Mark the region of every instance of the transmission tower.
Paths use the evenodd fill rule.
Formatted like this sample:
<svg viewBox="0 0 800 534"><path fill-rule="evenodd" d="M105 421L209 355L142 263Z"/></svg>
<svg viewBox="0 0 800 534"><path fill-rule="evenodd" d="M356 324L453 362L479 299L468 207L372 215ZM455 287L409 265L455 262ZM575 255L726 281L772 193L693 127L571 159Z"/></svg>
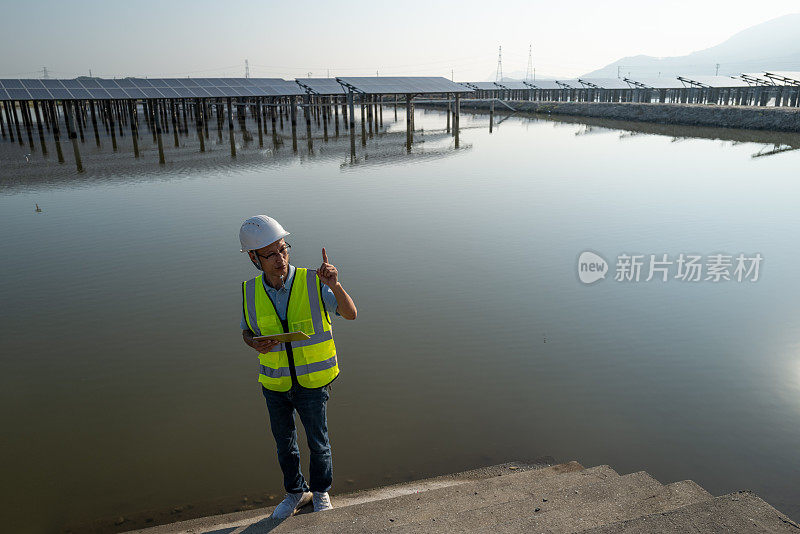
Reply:
<svg viewBox="0 0 800 534"><path fill-rule="evenodd" d="M45 79L49 79L49 74L47 68L48 67L43 67L42 70L42 78Z"/></svg>
<svg viewBox="0 0 800 534"><path fill-rule="evenodd" d="M533 79L533 72L532 49L532 45L529 45L529 54L526 74L526 78L525 76L526 81L532 81Z"/></svg>
<svg viewBox="0 0 800 534"><path fill-rule="evenodd" d="M250 74L249 63L247 59L245 59L245 78L250 78Z"/></svg>
<svg viewBox="0 0 800 534"><path fill-rule="evenodd" d="M503 78L502 69L502 46L499 46L498 59L497 69L496 76L496 82L501 82Z"/></svg>

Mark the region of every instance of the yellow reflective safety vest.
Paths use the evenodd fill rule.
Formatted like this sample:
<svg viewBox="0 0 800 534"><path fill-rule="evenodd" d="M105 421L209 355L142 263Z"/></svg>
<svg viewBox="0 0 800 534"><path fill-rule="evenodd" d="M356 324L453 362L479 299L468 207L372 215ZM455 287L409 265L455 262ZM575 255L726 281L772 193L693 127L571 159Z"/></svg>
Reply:
<svg viewBox="0 0 800 534"><path fill-rule="evenodd" d="M285 321L280 319L274 304L266 292L262 274L242 284L244 316L251 332L256 336L261 336L300 331L310 336L309 340L281 343L270 352L259 354L260 368L258 381L269 390L284 392L290 390L294 376L299 385L306 388L319 388L327 385L338 376L339 371L330 318L323 304L320 283L316 273L304 268L296 268L290 292Z"/></svg>

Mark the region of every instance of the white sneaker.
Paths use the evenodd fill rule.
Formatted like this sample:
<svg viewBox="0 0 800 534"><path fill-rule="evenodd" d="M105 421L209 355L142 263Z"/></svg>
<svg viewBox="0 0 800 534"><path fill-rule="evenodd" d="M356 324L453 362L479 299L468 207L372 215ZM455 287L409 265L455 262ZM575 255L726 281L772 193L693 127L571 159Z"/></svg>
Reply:
<svg viewBox="0 0 800 534"><path fill-rule="evenodd" d="M306 505L312 500L312 496L311 492L303 492L299 493L287 493L283 501L276 507L271 515L272 518L279 519L287 518L293 516L301 507ZM315 502L315 512L316 510L316 500Z"/></svg>
<svg viewBox="0 0 800 534"><path fill-rule="evenodd" d="M334 509L330 501L330 498L327 492L313 492L313 502L314 512L329 510Z"/></svg>

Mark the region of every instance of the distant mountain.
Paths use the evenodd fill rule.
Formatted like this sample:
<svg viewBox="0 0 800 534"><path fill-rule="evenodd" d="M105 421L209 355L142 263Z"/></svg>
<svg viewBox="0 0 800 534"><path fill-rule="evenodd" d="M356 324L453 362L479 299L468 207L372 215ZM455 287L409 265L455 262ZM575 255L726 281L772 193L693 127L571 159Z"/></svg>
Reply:
<svg viewBox="0 0 800 534"><path fill-rule="evenodd" d="M600 69L587 73L583 77L594 78L617 77L618 72L624 76L645 77L689 75L714 75L718 63L720 75L735 75L748 72L761 72L771 70L800 71L800 13L783 16L746 29L734 35L721 44L683 56L658 58L644 55L625 57Z"/></svg>

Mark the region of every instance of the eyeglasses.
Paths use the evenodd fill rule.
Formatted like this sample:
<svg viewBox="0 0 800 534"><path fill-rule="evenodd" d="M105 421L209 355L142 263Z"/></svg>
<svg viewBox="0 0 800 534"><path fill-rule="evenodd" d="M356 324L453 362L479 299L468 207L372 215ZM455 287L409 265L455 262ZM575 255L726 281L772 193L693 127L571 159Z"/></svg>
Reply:
<svg viewBox="0 0 800 534"><path fill-rule="evenodd" d="M291 244L285 243L277 252L273 252L265 256L260 255L256 251L256 255L267 261L270 261L276 258L279 254L284 257L288 256L288 253L291 248Z"/></svg>

